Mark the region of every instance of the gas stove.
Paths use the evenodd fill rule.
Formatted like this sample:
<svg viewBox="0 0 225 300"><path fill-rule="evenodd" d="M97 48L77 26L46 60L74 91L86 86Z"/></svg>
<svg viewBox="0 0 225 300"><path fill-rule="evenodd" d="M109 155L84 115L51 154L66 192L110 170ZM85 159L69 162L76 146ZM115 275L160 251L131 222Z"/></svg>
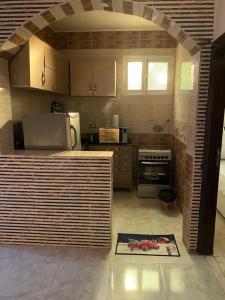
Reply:
<svg viewBox="0 0 225 300"><path fill-rule="evenodd" d="M139 163L138 170L138 196L141 197L157 198L159 194L160 190L170 188L171 184L171 150L167 150L143 149L139 149L138 158Z"/></svg>

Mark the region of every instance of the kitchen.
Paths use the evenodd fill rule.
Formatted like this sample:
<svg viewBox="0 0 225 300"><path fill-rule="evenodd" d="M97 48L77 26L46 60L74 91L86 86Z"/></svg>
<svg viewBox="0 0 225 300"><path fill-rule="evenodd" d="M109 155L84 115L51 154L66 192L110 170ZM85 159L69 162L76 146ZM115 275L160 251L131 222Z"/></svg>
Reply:
<svg viewBox="0 0 225 300"><path fill-rule="evenodd" d="M114 188L131 189L130 194L125 192L116 192L114 197L134 197L135 207L140 203L151 206L149 199L141 199L139 203L135 191L138 184L138 148L148 149L144 159L154 159L168 163L171 153L163 152L173 148L173 167L180 175L175 174L174 184L181 199L179 204L182 211L183 204L183 184L182 173L184 169L180 158L175 151L182 156L183 144L192 139L191 130L185 126L189 116L184 115L186 108L176 110L177 116L175 127L177 137L183 142L175 145L172 131L174 124L174 98L188 97L193 89L193 81L188 79L192 73L191 68L193 64L184 49L168 34L155 27L149 31L149 24L140 24L145 30L131 31L134 20L128 22L128 30L123 32L110 28L111 32L97 30L90 33L81 31L71 32L71 28L77 20L68 20L57 22L50 28L45 29L37 36L57 48L57 54L53 57L58 57L70 60L70 73L71 95L60 95L68 94L67 85L68 81L60 76L53 85L51 81L47 82L51 75L43 74L43 82L38 82L39 86L35 86L35 72L30 74L30 83L27 77L26 69L21 76L21 68L28 68L28 62L23 52L30 51L30 63L35 63L35 67L31 67L31 72L42 67L36 49L28 49L33 47L32 39L37 43L44 43L33 36L30 41L11 61L12 109L15 132L16 145L21 145L21 122L29 114L32 118L32 113L49 113L53 102L60 103L59 108L65 112L80 112L82 147L94 151L96 156L98 150L114 152ZM162 75L169 74L166 89L162 88L160 92L146 93L147 84L142 81L141 73L145 77L147 62L148 58L155 59L147 64L161 62L166 69ZM128 143L121 143L117 145L111 142L119 141L119 133L116 129L117 139L101 141L102 135L98 136L99 128L105 128L112 127L113 123L128 133L127 138ZM138 67L142 66L142 72L137 73L135 80L141 86L127 89L125 83L129 76L126 76L126 66L134 67L138 57ZM180 81L175 84L180 85L185 93L174 92L175 64L178 54L186 63ZM52 75L54 68L54 59L51 59L52 47L47 48L45 71ZM167 182L163 187L170 187L172 178L169 167ZM102 25L106 18L98 12L93 18L102 19ZM60 73L64 74L65 63L59 64ZM107 68L101 68L101 64L97 65L96 61L104 64L111 62ZM83 90L83 76L88 82L88 87ZM93 78L95 73L99 81L96 87ZM151 202L160 208L160 202L156 199ZM82 61L88 65L85 70L84 65L76 66L77 60L81 65ZM148 154L149 150L156 151L154 155ZM107 71L105 76L101 76L102 70ZM35 91L31 88L38 88L43 92ZM151 197L148 190L144 196ZM118 24L118 19L110 23ZM89 12L89 24L92 17ZM134 84L131 77L130 85ZM126 142L126 132L123 136ZM165 77L161 84L165 84ZM155 81L148 83L155 85ZM94 85L89 87L90 81ZM116 214L120 213L116 207ZM135 230L141 231L141 227ZM96 73L100 70L100 75ZM22 59L17 58L21 55ZM156 76L158 75L156 67ZM126 201L120 205L123 206Z"/></svg>

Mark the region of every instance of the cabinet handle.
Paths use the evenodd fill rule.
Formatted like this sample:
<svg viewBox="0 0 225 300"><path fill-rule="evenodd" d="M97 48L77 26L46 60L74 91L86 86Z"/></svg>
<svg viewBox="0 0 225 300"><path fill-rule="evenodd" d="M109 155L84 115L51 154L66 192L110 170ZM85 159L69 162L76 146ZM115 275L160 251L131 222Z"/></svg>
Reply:
<svg viewBox="0 0 225 300"><path fill-rule="evenodd" d="M97 91L97 86L98 85L94 84L94 93L98 92Z"/></svg>
<svg viewBox="0 0 225 300"><path fill-rule="evenodd" d="M89 92L91 95L92 91L92 85L93 84L89 83Z"/></svg>
<svg viewBox="0 0 225 300"><path fill-rule="evenodd" d="M41 78L42 86L46 81L45 72L43 71L42 70Z"/></svg>

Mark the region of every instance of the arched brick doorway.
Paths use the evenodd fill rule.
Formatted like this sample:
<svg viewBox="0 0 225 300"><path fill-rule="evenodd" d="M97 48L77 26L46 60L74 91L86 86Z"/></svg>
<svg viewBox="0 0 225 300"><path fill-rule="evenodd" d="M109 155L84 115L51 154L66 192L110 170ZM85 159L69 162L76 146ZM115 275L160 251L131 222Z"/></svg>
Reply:
<svg viewBox="0 0 225 300"><path fill-rule="evenodd" d="M195 55L200 49L196 41L175 22L172 19L153 7L147 6L141 3L137 2L121 0L117 1L109 0L97 1L99 0L70 0L41 12L28 20L27 20L12 33L0 48L0 52L1 56L9 57L18 51L18 47L24 44L28 40L30 36L36 33L53 22L81 12L99 10L108 11L127 14L137 16L153 22L158 25L172 36L181 44L186 48L191 55Z"/></svg>
<svg viewBox="0 0 225 300"><path fill-rule="evenodd" d="M20 46L24 44L30 36L36 33L56 20L59 20L71 15L86 11L97 10L104 10L133 15L146 19L155 23L160 26L176 39L176 40L186 48L191 55L194 55L200 51L200 44L203 45L202 50L202 63L200 69L199 96L196 120L196 136L195 151L193 159L195 163L191 167L191 172L192 184L187 188L189 200L188 212L185 216L184 221L184 242L190 251L196 251L198 232L199 211L202 173L201 172L201 166L203 154L203 147L205 120L207 97L207 86L208 78L207 71L209 64L210 48L209 50L210 40L195 39L167 15L157 8L157 1L153 1L153 5L149 6L139 2L120 0L116 1L112 0L71 0L69 1L54 1L61 3L52 7L49 2L49 8L34 15L20 25L15 30L3 44L0 48L0 56L4 58L9 58L17 52Z"/></svg>

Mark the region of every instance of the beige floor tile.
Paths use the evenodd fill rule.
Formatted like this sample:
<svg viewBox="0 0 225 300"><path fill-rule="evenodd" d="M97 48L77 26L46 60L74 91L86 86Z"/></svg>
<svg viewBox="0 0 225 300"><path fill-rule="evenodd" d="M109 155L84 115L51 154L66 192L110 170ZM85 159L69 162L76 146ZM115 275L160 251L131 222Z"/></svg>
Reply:
<svg viewBox="0 0 225 300"><path fill-rule="evenodd" d="M176 300L190 300L224 300L225 295L220 285L217 280L216 276L208 265L183 265L174 264L176 265L168 264L162 264L161 266L164 284L165 284L167 299Z"/></svg>
<svg viewBox="0 0 225 300"><path fill-rule="evenodd" d="M157 300L164 300L166 299L159 265L155 264L151 264L147 265L146 264L118 263L113 263L111 270L109 286L108 299L113 300L150 300L148 299Z"/></svg>
<svg viewBox="0 0 225 300"><path fill-rule="evenodd" d="M2 258L6 258L15 257L19 255L19 252L20 246L12 245L0 245L0 259Z"/></svg>
<svg viewBox="0 0 225 300"><path fill-rule="evenodd" d="M84 248L68 247L66 252L63 258L64 261L69 260L74 260L78 262L82 262L92 264L98 264L98 265L107 263L111 261L111 251L110 249L90 248Z"/></svg>
<svg viewBox="0 0 225 300"><path fill-rule="evenodd" d="M225 219L218 211L217 213L215 230L214 247L214 256L219 257L225 257Z"/></svg>
<svg viewBox="0 0 225 300"><path fill-rule="evenodd" d="M49 259L63 257L66 253L68 251L67 247L57 246L50 246L40 245L42 246L36 245L32 246L26 245L20 245L22 246L18 246L18 255L23 259L30 259L51 258Z"/></svg>
<svg viewBox="0 0 225 300"><path fill-rule="evenodd" d="M6 299L15 300L29 299L31 298L35 300L44 299L53 278L59 265L59 262L54 260L41 259L37 260L29 259L11 258L9 264L4 268L0 268L0 300Z"/></svg>
<svg viewBox="0 0 225 300"><path fill-rule="evenodd" d="M47 295L47 300L101 300L106 299L107 295L109 276L109 270L110 266L109 264L101 265L95 265L82 261L78 261L70 260L64 261L63 259L55 276L52 284Z"/></svg>

